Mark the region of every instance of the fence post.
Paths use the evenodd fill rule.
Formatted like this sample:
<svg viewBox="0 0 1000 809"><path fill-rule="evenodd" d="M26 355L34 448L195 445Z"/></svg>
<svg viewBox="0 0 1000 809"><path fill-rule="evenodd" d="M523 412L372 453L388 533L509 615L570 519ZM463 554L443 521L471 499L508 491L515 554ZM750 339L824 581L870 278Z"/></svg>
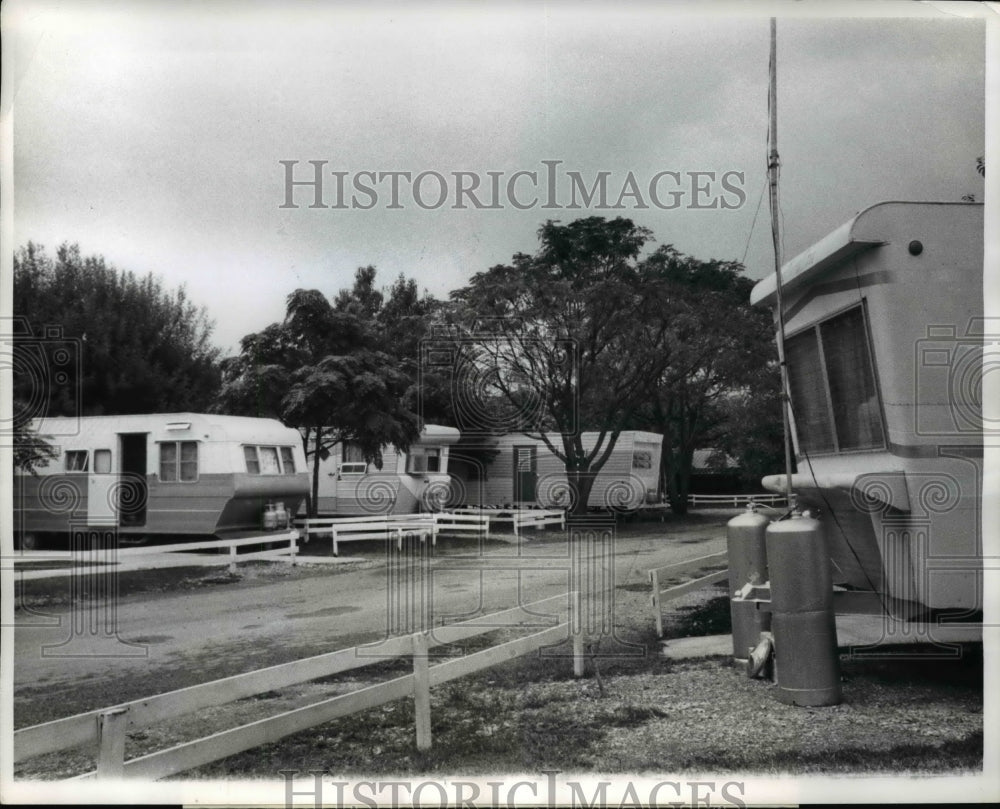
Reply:
<svg viewBox="0 0 1000 809"><path fill-rule="evenodd" d="M578 589L571 594L570 617L570 631L572 636L573 652L573 672L575 677L579 678L583 677L585 672L583 618L581 600L581 594Z"/></svg>
<svg viewBox="0 0 1000 809"><path fill-rule="evenodd" d="M124 772L124 753L128 712L128 707L114 709L101 713L98 717L98 735L97 778L120 778Z"/></svg>
<svg viewBox="0 0 1000 809"><path fill-rule="evenodd" d="M292 531L290 538L290 550L291 562L292 566L296 566L296 560L298 548L297 547L297 532Z"/></svg>
<svg viewBox="0 0 1000 809"><path fill-rule="evenodd" d="M432 744L430 706L430 689L427 633L420 632L413 635L414 700L416 733L416 745L418 750L429 750Z"/></svg>
<svg viewBox="0 0 1000 809"><path fill-rule="evenodd" d="M338 556L338 549L337 532L336 528L332 528L331 534L332 540L332 552L334 557Z"/></svg>
<svg viewBox="0 0 1000 809"><path fill-rule="evenodd" d="M657 637L662 638L663 636L662 609L660 599L660 588L658 572L652 569L649 573L652 592L651 601L654 615Z"/></svg>
<svg viewBox="0 0 1000 809"><path fill-rule="evenodd" d="M237 547L233 544L229 544L229 564L228 569L229 573L235 575L237 571L236 563Z"/></svg>

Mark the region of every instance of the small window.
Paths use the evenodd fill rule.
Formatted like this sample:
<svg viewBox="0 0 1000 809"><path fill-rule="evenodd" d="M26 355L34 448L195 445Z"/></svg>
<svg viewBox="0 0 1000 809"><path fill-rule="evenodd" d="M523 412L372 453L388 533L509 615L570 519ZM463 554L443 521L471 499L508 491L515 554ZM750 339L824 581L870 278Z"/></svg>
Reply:
<svg viewBox="0 0 1000 809"><path fill-rule="evenodd" d="M88 459L88 451L84 450L70 450L65 453L65 472L85 472L89 470Z"/></svg>
<svg viewBox="0 0 1000 809"><path fill-rule="evenodd" d="M643 470L649 470L652 466L652 453L649 451L637 451L633 453L632 468Z"/></svg>
<svg viewBox="0 0 1000 809"><path fill-rule="evenodd" d="M408 455L407 464L407 472L412 474L427 473L434 473L440 471L440 449L436 448L429 448L417 447L411 449Z"/></svg>
<svg viewBox="0 0 1000 809"><path fill-rule="evenodd" d="M160 461L160 481L165 482L193 482L198 480L198 455L197 442L189 441L182 442L163 442L159 443Z"/></svg>
<svg viewBox="0 0 1000 809"><path fill-rule="evenodd" d="M252 475L278 475L282 474L291 475L296 473L296 467L292 447L259 446L245 445L243 449L247 472Z"/></svg>
<svg viewBox="0 0 1000 809"><path fill-rule="evenodd" d="M187 482L198 480L198 454L196 442L181 442L180 480Z"/></svg>
<svg viewBox="0 0 1000 809"><path fill-rule="evenodd" d="M247 471L249 474L256 475L260 475L260 466L257 454L257 448L253 446L244 446L244 453Z"/></svg>
<svg viewBox="0 0 1000 809"><path fill-rule="evenodd" d="M275 475L280 474L280 469L277 448L273 447L258 447L258 454L260 462L260 474L265 475Z"/></svg>
<svg viewBox="0 0 1000 809"><path fill-rule="evenodd" d="M111 451L108 449L97 449L94 454L94 472L98 474L107 474L111 473Z"/></svg>
<svg viewBox="0 0 1000 809"><path fill-rule="evenodd" d="M363 462L345 462L340 464L339 470L341 474L355 474L362 475L366 473L367 469L367 464Z"/></svg>

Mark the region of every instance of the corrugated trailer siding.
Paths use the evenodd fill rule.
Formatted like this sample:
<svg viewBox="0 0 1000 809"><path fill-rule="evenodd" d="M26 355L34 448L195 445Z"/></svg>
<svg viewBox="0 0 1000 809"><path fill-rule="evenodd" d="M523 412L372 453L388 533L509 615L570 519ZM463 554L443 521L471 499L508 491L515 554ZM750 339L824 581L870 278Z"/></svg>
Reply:
<svg viewBox="0 0 1000 809"><path fill-rule="evenodd" d="M77 475L19 475L15 477L15 487L21 488L14 503L21 503L20 508L15 508L14 527L16 531L68 532L70 521L86 521L88 509L88 474Z"/></svg>

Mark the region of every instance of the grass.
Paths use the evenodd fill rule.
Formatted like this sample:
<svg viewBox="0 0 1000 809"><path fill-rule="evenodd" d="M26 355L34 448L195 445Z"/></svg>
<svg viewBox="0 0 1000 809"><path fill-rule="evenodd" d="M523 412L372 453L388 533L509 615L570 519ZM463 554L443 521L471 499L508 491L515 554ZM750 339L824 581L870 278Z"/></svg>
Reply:
<svg viewBox="0 0 1000 809"><path fill-rule="evenodd" d="M967 646L961 659L845 659L842 663L845 699L840 706L816 709L798 708L776 702L773 683L749 680L724 657L674 662L659 655L660 644L642 623L622 628L621 641L636 644L629 653L597 659L603 688L598 685L591 660L585 680L572 679L568 660L528 656L432 690L432 749L415 750L412 701L404 700L330 723L184 774L188 778L272 777L280 769L321 769L341 777L434 776L452 773L487 775L548 769L618 773L741 772L768 774L872 774L966 772L982 770L982 646ZM671 638L727 631L728 599L708 589L699 600L669 617ZM409 670L398 662L384 665L383 676ZM605 638L603 652L614 652L614 644ZM480 638L467 652L492 641Z"/></svg>

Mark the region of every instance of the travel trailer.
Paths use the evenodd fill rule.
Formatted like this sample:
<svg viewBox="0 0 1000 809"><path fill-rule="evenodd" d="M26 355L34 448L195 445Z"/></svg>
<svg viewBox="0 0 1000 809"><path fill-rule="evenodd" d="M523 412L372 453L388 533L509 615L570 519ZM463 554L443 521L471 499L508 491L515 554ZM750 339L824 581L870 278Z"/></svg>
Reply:
<svg viewBox="0 0 1000 809"><path fill-rule="evenodd" d="M450 504L449 447L459 440L459 431L454 428L427 424L407 452L399 452L391 446L383 448L381 469L365 462L362 456L350 444L334 446L328 458L320 462L318 489L318 514L344 516L414 513L420 511L438 511Z"/></svg>
<svg viewBox="0 0 1000 809"><path fill-rule="evenodd" d="M834 584L848 591L868 593L871 611L910 617L946 612L973 617L982 610L982 539L980 533L984 438L981 408L984 347L996 352L997 331L983 317L983 208L981 204L886 202L868 208L785 265L781 275L796 471L790 481L801 508L812 510L823 525ZM773 275L754 286L751 303L774 307L777 281ZM764 478L764 487L780 493L787 489L785 474Z"/></svg>
<svg viewBox="0 0 1000 809"><path fill-rule="evenodd" d="M465 492L453 496L471 506L488 506L566 508L571 506L564 463L550 451L543 441L517 433L482 440L492 459L484 464L470 459L453 465L456 471L452 487ZM662 435L648 432L622 431L610 456L596 477L588 499L588 507L598 509L632 510L657 499ZM587 432L582 435L584 450L594 448L599 433ZM561 438L557 435L551 438L556 446L561 446Z"/></svg>
<svg viewBox="0 0 1000 809"><path fill-rule="evenodd" d="M235 531L276 530L285 528L307 495L309 479L299 432L271 419L187 413L39 419L31 426L56 449L56 457L36 468L36 474L15 474L14 527L16 546L28 549L55 542L65 544L71 531L78 528L115 528L120 539L167 537L206 537Z"/></svg>

